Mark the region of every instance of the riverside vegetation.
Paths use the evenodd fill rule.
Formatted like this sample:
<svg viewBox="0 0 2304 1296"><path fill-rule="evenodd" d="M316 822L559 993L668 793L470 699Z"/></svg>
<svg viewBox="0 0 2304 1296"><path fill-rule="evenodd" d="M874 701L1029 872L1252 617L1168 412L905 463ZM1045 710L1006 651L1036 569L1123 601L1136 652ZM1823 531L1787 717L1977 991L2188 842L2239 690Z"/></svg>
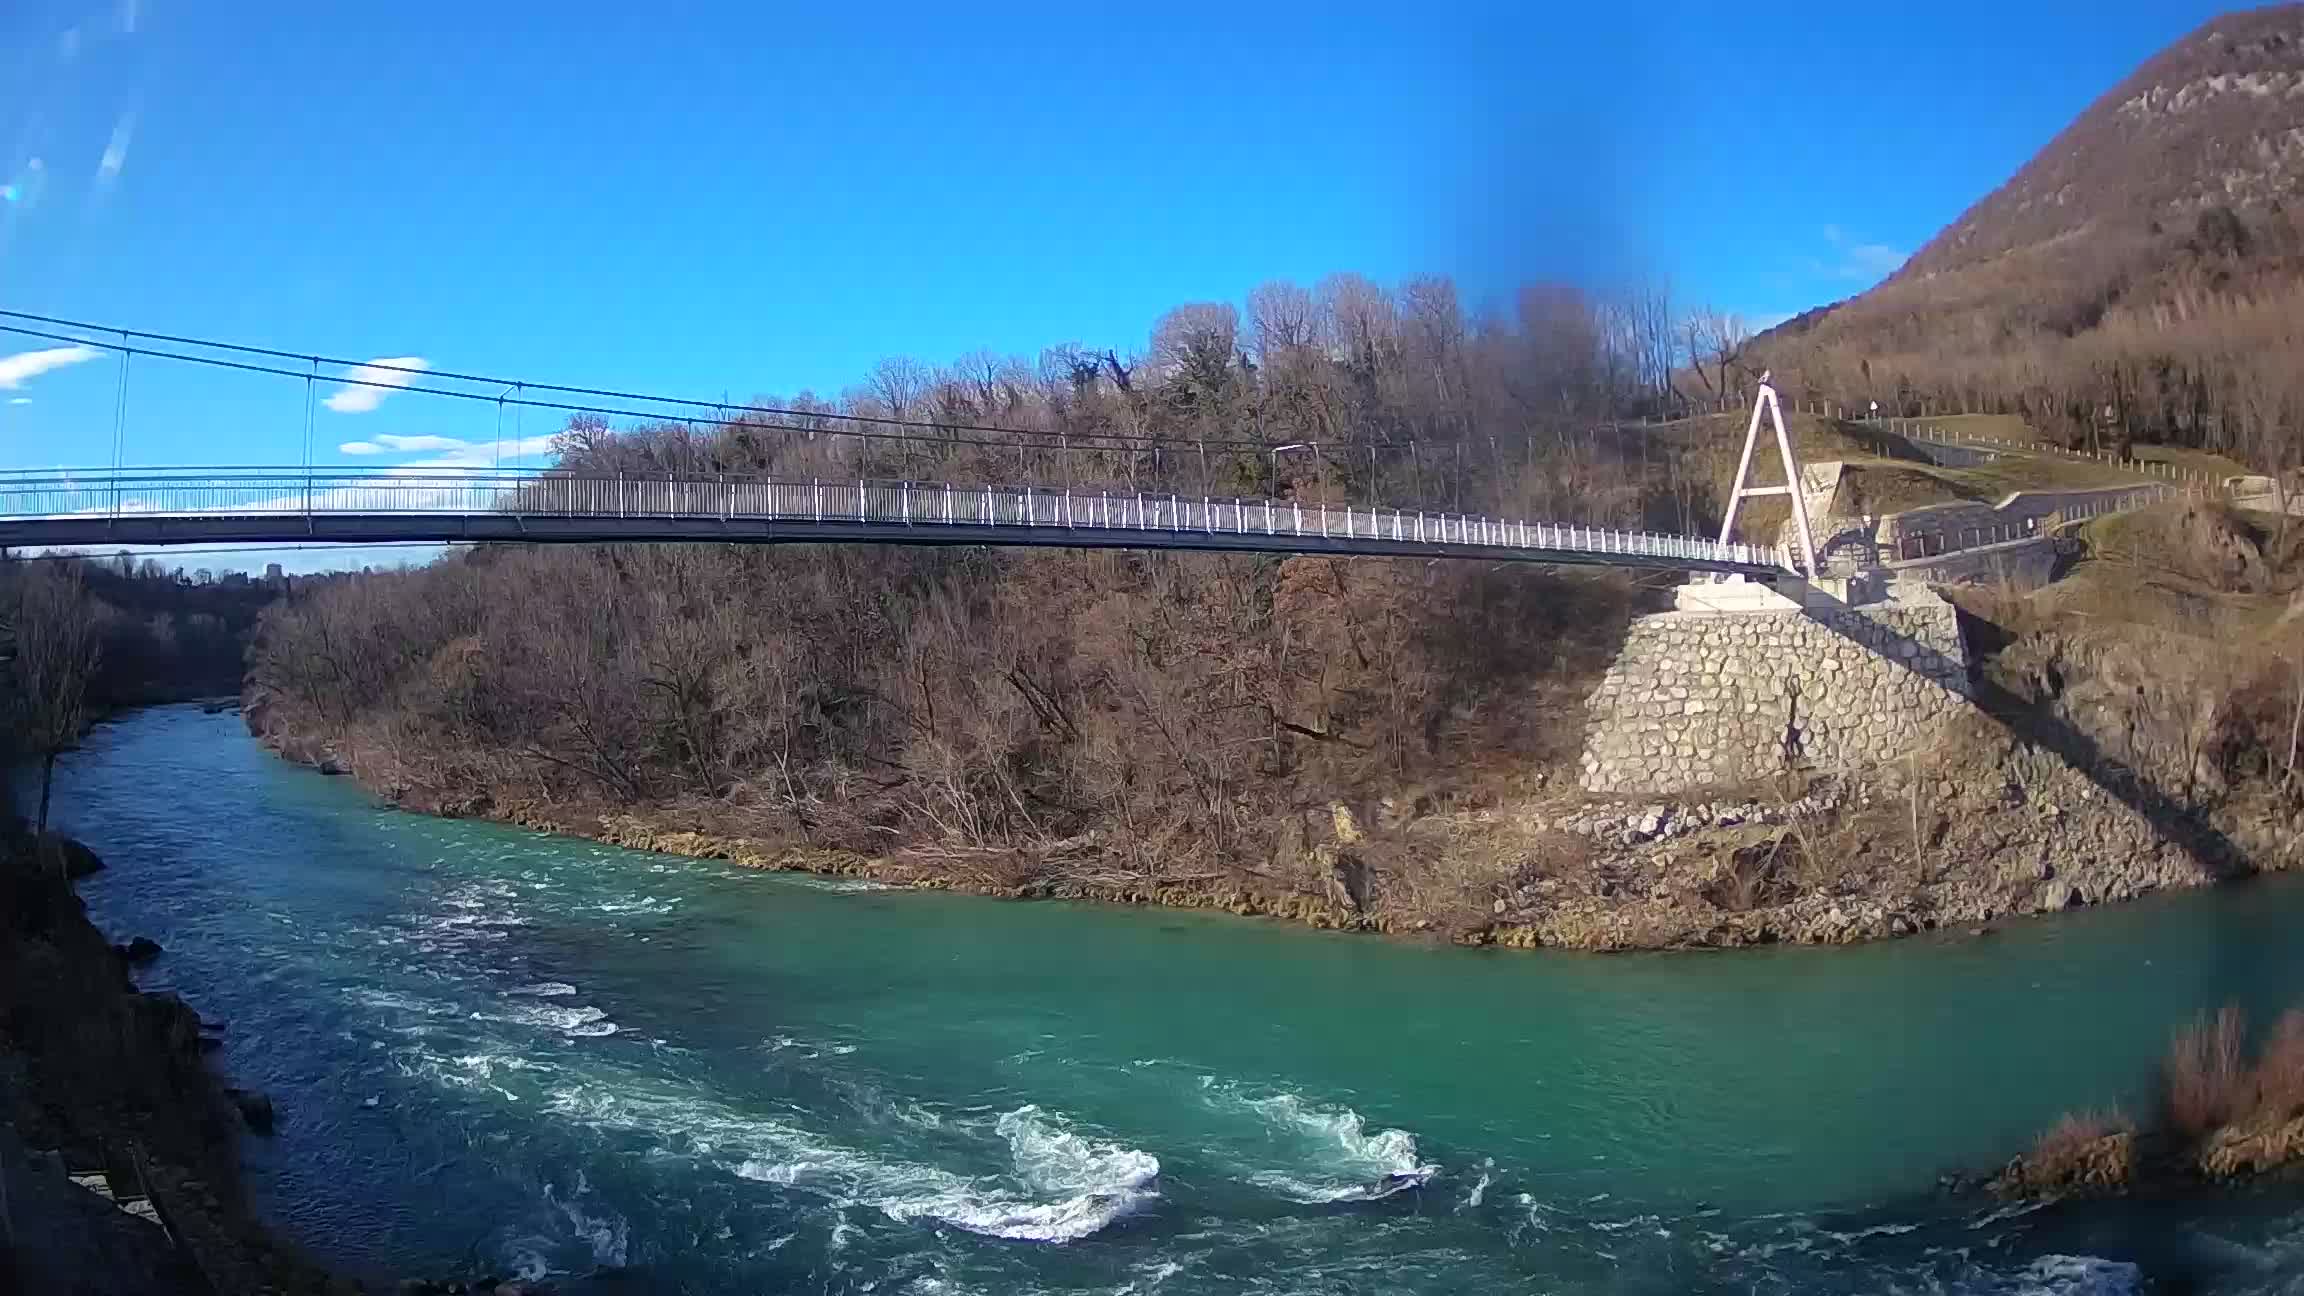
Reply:
<svg viewBox="0 0 2304 1296"><path fill-rule="evenodd" d="M1199 905L1472 942L1602 949L1864 939L2115 899L2287 864L2300 827L2284 793L2292 765L2294 546L2285 528L2202 504L2098 528L2072 578L2034 596L1962 595L1982 660L1978 697L1932 744L1881 770L1776 770L1631 819L1693 823L1695 805L1759 804L1696 832L1571 833L1586 703L1633 616L1660 604L1663 591L1628 575L1455 563L1126 553L761 547L484 546L420 570L369 575L301 594L268 612L251 657L249 725L285 753L338 765L406 807L489 817L633 846L998 894ZM1735 441L1708 423L1659 434L1601 423L1673 382L1658 306L1532 291L1514 321L1467 321L1443 280L1416 280L1395 293L1345 277L1318 290L1260 289L1245 329L1228 306L1188 306L1163 318L1142 361L1060 347L1034 365L979 356L940 374L897 361L842 399L840 411L1018 428L1013 438L885 441L756 419L617 430L579 419L559 439L560 470L1099 481L1303 499L1416 498L1523 516L1563 509L1597 520L1695 530L1712 521ZM1896 455L1894 440L1851 425L1801 420L1807 454ZM1319 454L1200 454L1199 438L1246 426L1322 446ZM2170 661L2169 634L2199 646Z"/></svg>
<svg viewBox="0 0 2304 1296"><path fill-rule="evenodd" d="M1986 1184L1991 1191L2010 1196L2105 1194L2203 1180L2230 1180L2287 1168L2304 1159L2304 1007L2287 1010L2251 1051L2245 1017L2230 1005L2215 1015L2176 1032L2159 1075L2153 1119L2144 1128L2118 1109L2068 1113Z"/></svg>

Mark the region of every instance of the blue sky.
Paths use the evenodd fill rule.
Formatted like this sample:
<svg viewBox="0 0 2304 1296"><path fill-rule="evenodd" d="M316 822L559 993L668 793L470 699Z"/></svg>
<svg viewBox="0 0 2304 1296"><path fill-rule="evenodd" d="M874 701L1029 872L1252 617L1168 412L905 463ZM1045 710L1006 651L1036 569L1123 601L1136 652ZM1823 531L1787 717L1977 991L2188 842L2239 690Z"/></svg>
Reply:
<svg viewBox="0 0 2304 1296"><path fill-rule="evenodd" d="M1139 347L1158 313L1187 300L1237 299L1265 279L1449 271L1476 301L1525 278L1668 279L1677 298L1771 318L1862 290L2009 173L2136 64L2219 9L2189 0L2030 4L1283 5L598 4L14 0L0 9L0 228L0 306L156 330L552 381L738 397L838 391L887 354L940 363L977 348L1029 354L1056 342ZM135 463L297 462L305 433L301 385L167 370L131 366L125 457ZM0 360L0 469L109 460L116 364ZM375 463L441 456L437 441L393 455L342 456L335 446L395 437L494 440L494 411L404 396L315 417L321 462ZM0 334L0 358L53 345Z"/></svg>

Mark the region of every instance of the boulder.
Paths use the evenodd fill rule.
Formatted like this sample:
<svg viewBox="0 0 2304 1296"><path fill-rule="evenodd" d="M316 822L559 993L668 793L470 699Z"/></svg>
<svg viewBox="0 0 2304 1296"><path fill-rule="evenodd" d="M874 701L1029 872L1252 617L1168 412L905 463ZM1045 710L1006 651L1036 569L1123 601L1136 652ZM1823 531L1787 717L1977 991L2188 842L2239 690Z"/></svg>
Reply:
<svg viewBox="0 0 2304 1296"><path fill-rule="evenodd" d="M324 775L335 776L348 774L348 768L339 758L332 754L320 756L315 766L318 772Z"/></svg>
<svg viewBox="0 0 2304 1296"><path fill-rule="evenodd" d="M246 1127L254 1134L271 1135L275 1126L275 1112L271 1099L257 1091L229 1088L224 1091L238 1111Z"/></svg>
<svg viewBox="0 0 2304 1296"><path fill-rule="evenodd" d="M122 946L117 947L121 958L130 965L141 965L150 963L159 957L164 951L159 943L147 937L137 936Z"/></svg>
<svg viewBox="0 0 2304 1296"><path fill-rule="evenodd" d="M2229 1126L2217 1130L2197 1155L2201 1173L2213 1179L2231 1179L2278 1170L2304 1161L2304 1116L2290 1118L2262 1120Z"/></svg>
<svg viewBox="0 0 2304 1296"><path fill-rule="evenodd" d="M104 869L104 863L90 848L76 840L58 833L50 832L41 839L41 862L47 867L53 869L60 863L66 878L76 880Z"/></svg>

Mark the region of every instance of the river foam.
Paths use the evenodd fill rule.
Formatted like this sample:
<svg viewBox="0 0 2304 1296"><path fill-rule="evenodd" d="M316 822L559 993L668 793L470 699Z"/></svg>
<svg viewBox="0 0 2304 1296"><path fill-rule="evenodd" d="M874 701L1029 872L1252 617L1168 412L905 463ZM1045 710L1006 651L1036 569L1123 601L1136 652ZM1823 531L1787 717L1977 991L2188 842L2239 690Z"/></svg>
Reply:
<svg viewBox="0 0 2304 1296"><path fill-rule="evenodd" d="M2034 1260L2009 1278L2000 1290L2010 1296L2134 1296L2142 1290L2143 1278L2141 1269L2135 1264L2089 1256L2047 1255Z"/></svg>
<svg viewBox="0 0 2304 1296"><path fill-rule="evenodd" d="M1158 1159L1140 1150L1082 1135L1066 1121L1029 1105L1001 1115L993 1128L1008 1144L1011 1174L994 1179L964 1176L936 1166L873 1157L816 1140L795 1139L780 1160L746 1160L735 1169L741 1177L796 1188L816 1190L871 1206L893 1220L942 1224L984 1236L1011 1240L1060 1243L1080 1240L1143 1208L1157 1197Z"/></svg>
<svg viewBox="0 0 2304 1296"><path fill-rule="evenodd" d="M740 1114L699 1095L653 1094L612 1084L566 1086L549 1095L549 1109L584 1124L651 1135L662 1152L693 1154L742 1179L801 1191L835 1204L866 1205L892 1220L945 1225L984 1236L1020 1241L1069 1242L1089 1236L1156 1200L1160 1161L1150 1153L1083 1133L1064 1117L1027 1105L1001 1115L986 1134L1005 1144L1009 1171L999 1175L969 1174L921 1159L851 1146L777 1119Z"/></svg>
<svg viewBox="0 0 2304 1296"><path fill-rule="evenodd" d="M1312 1102L1293 1092L1253 1094L1210 1076L1201 1081L1209 1105L1223 1111L1252 1114L1272 1131L1283 1154L1292 1154L1292 1166L1259 1168L1249 1173L1250 1181L1289 1200L1309 1204L1375 1200L1424 1185L1440 1172L1440 1165L1422 1162L1414 1134L1399 1128L1370 1130L1363 1115L1348 1106Z"/></svg>

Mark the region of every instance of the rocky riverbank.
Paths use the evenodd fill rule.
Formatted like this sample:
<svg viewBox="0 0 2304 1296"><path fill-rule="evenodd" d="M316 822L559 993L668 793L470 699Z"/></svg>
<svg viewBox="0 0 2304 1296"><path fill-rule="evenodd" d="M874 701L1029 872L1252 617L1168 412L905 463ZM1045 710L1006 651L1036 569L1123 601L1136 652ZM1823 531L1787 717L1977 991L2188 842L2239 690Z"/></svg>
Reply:
<svg viewBox="0 0 2304 1296"><path fill-rule="evenodd" d="M197 1013L174 995L138 992L120 952L90 922L68 879L94 862L83 846L53 838L41 848L20 832L0 839L0 1111L6 1112L5 1164L16 1240L14 1275L26 1291L243 1292L321 1293L355 1290L268 1233L251 1211L240 1188L237 1151L242 1115L204 1061L206 1032ZM149 1202L137 1215L114 1204Z"/></svg>
<svg viewBox="0 0 2304 1296"><path fill-rule="evenodd" d="M216 1031L175 994L139 992L128 969L164 955L153 941L110 943L89 918L70 882L103 866L85 846L56 836L37 846L22 830L0 829L0 1190L0 1291L29 1293L148 1293L154 1296L265 1292L288 1296L344 1296L366 1290L360 1282L331 1272L270 1232L253 1212L241 1186L238 1149L243 1132L268 1133L273 1107L264 1095L226 1088L207 1062ZM528 1284L491 1285L497 1292L529 1291Z"/></svg>
<svg viewBox="0 0 2304 1296"><path fill-rule="evenodd" d="M1464 944L1599 951L1848 943L1984 925L2291 866L2304 852L2304 823L2292 808L2246 803L2206 820L2165 823L2166 808L2091 775L1970 707L1910 760L1850 776L1804 778L1695 800L1631 802L1586 799L1566 777L1536 777L1525 794L1460 805L1397 800L1304 807L1284 826L1270 855L1226 870L1176 874L1093 833L1027 851L919 841L871 851L746 830L769 815L729 802L629 806L571 805L496 791L447 792L393 782L389 762L363 760L360 751L252 727L276 751L329 773L348 773L409 811L478 818L635 849L726 861L741 867L829 875L1006 898L1072 899L1210 909L1339 929L1444 939Z"/></svg>

